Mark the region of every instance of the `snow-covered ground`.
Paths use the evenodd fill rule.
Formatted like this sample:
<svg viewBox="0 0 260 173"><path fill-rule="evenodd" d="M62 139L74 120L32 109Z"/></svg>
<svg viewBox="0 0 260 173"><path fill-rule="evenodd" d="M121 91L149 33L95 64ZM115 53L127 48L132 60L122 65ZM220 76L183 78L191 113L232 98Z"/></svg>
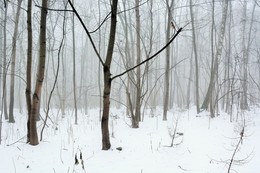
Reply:
<svg viewBox="0 0 260 173"><path fill-rule="evenodd" d="M48 120L48 126L44 133L43 141L37 146L32 146L25 144L26 126L26 114L20 114L16 111L16 124L9 124L3 121L2 138L2 143L0 146L0 172L3 173L75 173L85 172L90 173L180 173L184 172L199 173L227 173L230 160L240 137L240 133L242 129L241 113L237 114L239 117L237 122L229 123L229 115L222 113L217 117L213 119L209 119L208 113L204 112L198 115L195 112L195 108L188 110L175 110L169 112L168 122L162 120L162 111L158 108L154 113L154 117L149 116L149 110L144 117L144 122L140 122L140 129L134 129L130 128L129 120L125 115L125 110L111 109L110 129L112 149L108 151L101 150L101 134L98 110L89 110L88 115L79 115L78 125L74 125L74 118L69 111L64 119L55 111L51 112L52 120L55 124ZM252 108L250 112L244 112L245 121L245 131L243 141L234 157L234 162L231 168L231 172L246 173L258 173L260 170L260 109L256 108ZM80 162L80 152L84 163L84 171L81 164L75 165L75 154ZM178 121L173 147L170 147L177 119ZM121 152L115 148L122 147ZM42 120L37 124L41 127Z"/></svg>

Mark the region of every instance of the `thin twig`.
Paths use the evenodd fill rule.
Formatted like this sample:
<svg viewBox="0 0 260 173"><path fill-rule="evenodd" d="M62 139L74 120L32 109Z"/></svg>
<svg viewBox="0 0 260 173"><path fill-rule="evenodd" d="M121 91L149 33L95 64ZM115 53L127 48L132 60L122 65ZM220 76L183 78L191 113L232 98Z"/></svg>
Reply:
<svg viewBox="0 0 260 173"><path fill-rule="evenodd" d="M109 12L98 27L94 30L89 32L90 34L94 33L99 30L104 23L111 17L110 14L111 16L111 12ZM125 12L130 11L137 8L138 7L142 6L143 5L149 1L150 0L145 1L147 2L142 3L137 6L133 7L129 9L124 10L117 13L118 14L124 13Z"/></svg>
<svg viewBox="0 0 260 173"><path fill-rule="evenodd" d="M109 12L106 17L105 17L101 23L94 31L93 31L88 32L92 34L93 33L94 33L101 28L101 27L106 21L109 17L111 13L112 12Z"/></svg>

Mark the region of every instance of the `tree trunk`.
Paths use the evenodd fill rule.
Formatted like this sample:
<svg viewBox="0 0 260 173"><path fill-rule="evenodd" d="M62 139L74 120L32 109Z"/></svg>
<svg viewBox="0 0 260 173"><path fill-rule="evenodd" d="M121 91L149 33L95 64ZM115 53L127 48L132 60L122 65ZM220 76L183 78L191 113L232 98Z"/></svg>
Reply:
<svg viewBox="0 0 260 173"><path fill-rule="evenodd" d="M22 0L18 0L17 9L15 20L15 24L13 37L12 44L11 64L11 75L10 92L10 97L9 114L9 123L13 123L15 122L13 113L14 105L14 95L15 73L16 54L17 37L18 33L19 19L21 6Z"/></svg>
<svg viewBox="0 0 260 173"><path fill-rule="evenodd" d="M31 115L30 120L30 144L33 145L38 145L39 141L38 142L38 137L36 123L36 119L39 107L40 100L41 96L42 87L44 79L45 68L46 50L46 28L47 8L47 4L48 0L43 0L42 3L41 13L40 26L40 48L38 66L36 83L35 90L34 94L33 94Z"/></svg>
<svg viewBox="0 0 260 173"><path fill-rule="evenodd" d="M206 95L203 103L201 108L204 109L208 110L209 108L209 104L212 103L213 97L212 99L215 84L216 80L216 76L218 72L219 60L221 56L223 44L224 37L226 25L227 11L228 4L228 0L225 0L224 3L222 13L222 19L221 23L220 32L216 49L216 54L211 56L214 57L214 60L212 60L212 64L210 76L210 81ZM215 105L211 105L213 111ZM212 119L214 115L215 114L211 114ZM214 4L214 1L213 2ZM213 43L213 40L212 41Z"/></svg>
<svg viewBox="0 0 260 173"><path fill-rule="evenodd" d="M110 143L109 128L108 123L109 125L109 118L110 100L111 84L112 80L111 78L110 67L113 55L114 45L115 41L117 16L117 6L118 0L114 0L112 1L111 10L111 18L110 33L108 46L106 58L103 68L104 76L104 81L103 100L103 110L101 123L102 137L102 150L106 150L110 149L111 145Z"/></svg>
<svg viewBox="0 0 260 173"><path fill-rule="evenodd" d="M167 112L169 108L169 101L170 83L170 47L171 49L170 44L166 49L166 53L165 70L165 75L164 94L163 111L163 120L166 121L167 119ZM171 28L172 25L173 27L172 17L172 13L174 2L174 0L171 0L170 4L169 5L169 0L166 1L167 9L167 20L166 37L166 44L170 39L170 30L175 28Z"/></svg>
<svg viewBox="0 0 260 173"><path fill-rule="evenodd" d="M142 92L141 85L141 69L139 65L136 70L136 87L135 108L135 114L133 119L132 117L132 127L134 128L138 128L139 126L139 122L141 119L141 96ZM137 59L136 60L136 64L140 64L141 60L141 48L140 41L141 43L140 32L141 28L140 27L140 15L139 4L139 0L135 0L135 4L136 8L135 8L136 26L136 55Z"/></svg>
<svg viewBox="0 0 260 173"><path fill-rule="evenodd" d="M32 101L31 100L31 81L32 63L32 22L31 18L32 4L32 0L28 0L27 13L27 25L28 39L27 56L27 62L26 79L26 92L25 90L26 97L27 109L28 113L27 126L27 142L29 142L30 132L30 121Z"/></svg>
<svg viewBox="0 0 260 173"><path fill-rule="evenodd" d="M77 106L77 101L76 86L76 65L75 61L76 57L75 52L75 32L74 19L74 15L73 13L72 20L72 26L73 24L72 29L73 49L73 91L74 103L75 119L75 124L78 124ZM72 2L74 5L74 0Z"/></svg>
<svg viewBox="0 0 260 173"><path fill-rule="evenodd" d="M232 92L231 85L231 69L230 71L232 61L231 60L231 53L232 55L231 49L232 51L231 42L231 25L233 16L232 14L232 10L231 1L229 1L229 7L230 11L228 29L228 42L227 49L226 60L225 67L226 75L225 79L227 79L226 86L226 92L223 93L227 95L223 98L225 98L224 103L225 113L226 111L229 115L231 113L230 108L230 96ZM232 118L230 118L230 121L232 121Z"/></svg>
<svg viewBox="0 0 260 173"><path fill-rule="evenodd" d="M243 56L242 63L243 61L242 68L242 75L241 75L243 79L241 80L242 84L242 93L240 105L241 109L245 110L249 109L248 98L248 70L249 54L251 42L251 38L252 28L253 23L254 15L256 5L256 1L254 4L251 17L250 25L248 35L247 46L246 43L246 38L245 40L246 35L245 26L246 28L247 14L247 3L245 0L244 5L242 24L242 48Z"/></svg>
<svg viewBox="0 0 260 173"><path fill-rule="evenodd" d="M4 113L5 120L7 120L8 119L7 106L6 88L6 84L7 68L7 26L6 28L7 22L7 15L8 5L8 1L6 1L5 13L4 20L4 42L3 55L4 53L3 58L3 89L2 93L3 91L2 100L2 110L3 110L1 114Z"/></svg>
<svg viewBox="0 0 260 173"><path fill-rule="evenodd" d="M198 62L197 45L195 31L194 17L193 10L192 0L190 0L190 12L192 28L192 32L193 48L195 60L195 82L196 98L196 103L197 113L201 112L200 111L199 102L199 71Z"/></svg>

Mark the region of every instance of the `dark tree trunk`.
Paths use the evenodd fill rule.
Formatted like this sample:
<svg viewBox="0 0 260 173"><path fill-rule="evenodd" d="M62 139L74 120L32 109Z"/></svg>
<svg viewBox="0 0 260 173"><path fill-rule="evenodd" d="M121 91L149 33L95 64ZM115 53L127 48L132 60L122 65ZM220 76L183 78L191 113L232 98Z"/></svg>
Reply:
<svg viewBox="0 0 260 173"><path fill-rule="evenodd" d="M114 46L115 40L116 31L117 13L117 6L118 0L113 0L111 8L112 10L111 17L110 34L107 52L105 63L103 67L104 77L104 82L103 101L103 110L101 123L102 135L102 150L106 150L110 149L111 145L110 143L109 128L109 116L110 102L111 82L111 78L110 67L113 55Z"/></svg>
<svg viewBox="0 0 260 173"><path fill-rule="evenodd" d="M27 25L28 39L27 56L27 63L26 78L26 82L27 80L25 95L26 93L26 99L28 115L27 126L27 142L29 142L30 132L30 121L32 101L31 100L31 80L32 56L32 29L31 16L32 0L28 0L27 15Z"/></svg>

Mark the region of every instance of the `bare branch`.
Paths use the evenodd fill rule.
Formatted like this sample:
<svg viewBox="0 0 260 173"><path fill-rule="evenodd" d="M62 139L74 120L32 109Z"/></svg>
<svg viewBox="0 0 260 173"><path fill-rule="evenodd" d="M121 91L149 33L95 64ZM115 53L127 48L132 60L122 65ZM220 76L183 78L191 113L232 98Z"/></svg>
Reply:
<svg viewBox="0 0 260 173"><path fill-rule="evenodd" d="M48 8L44 8L45 9L49 11L53 11L62 12L75 12L73 10L61 9L54 9ZM44 7L42 7L38 5L34 5L39 8L43 8Z"/></svg>
<svg viewBox="0 0 260 173"><path fill-rule="evenodd" d="M92 34L93 33L94 33L101 28L102 25L110 18L111 12L109 12L98 27L93 31L88 32ZM142 3L137 6L133 7L129 9L118 12L117 14L119 14L129 11L134 10L134 9L143 5L147 3L149 0L146 1Z"/></svg>
<svg viewBox="0 0 260 173"><path fill-rule="evenodd" d="M93 30L95 31L90 31L91 34L95 32L100 29L103 24L105 23L108 18L110 18L110 16L111 12L110 11L101 23L97 28L98 29Z"/></svg>
<svg viewBox="0 0 260 173"><path fill-rule="evenodd" d="M167 47L172 43L182 30L184 28L180 28L176 33L170 40L166 45L153 55L140 63L141 64L138 64L131 68L127 70L122 73L115 76L111 78L111 80L115 80L114 79L124 75L125 74L131 71L145 63L151 60L157 56L159 54Z"/></svg>
<svg viewBox="0 0 260 173"><path fill-rule="evenodd" d="M124 11L120 11L116 14L119 14L129 11L133 10L147 3L149 0L146 1L136 6L129 9L123 10Z"/></svg>
<svg viewBox="0 0 260 173"><path fill-rule="evenodd" d="M71 1L72 0L68 0L69 3L73 11L77 17L85 31L89 38L93 48L96 54L97 55L100 62L104 67L104 63L98 51L92 38L89 31L88 30L85 25L78 13L74 7Z"/></svg>

